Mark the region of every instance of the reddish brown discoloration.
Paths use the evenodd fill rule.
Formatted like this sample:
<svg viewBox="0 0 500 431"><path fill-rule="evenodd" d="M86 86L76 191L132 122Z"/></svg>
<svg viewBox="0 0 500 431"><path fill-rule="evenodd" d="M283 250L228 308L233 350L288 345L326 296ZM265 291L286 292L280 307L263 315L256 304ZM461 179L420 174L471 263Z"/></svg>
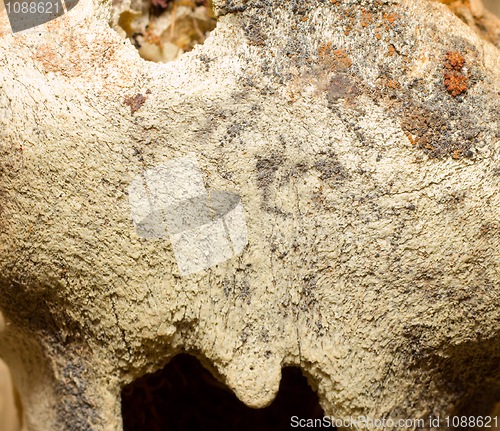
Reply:
<svg viewBox="0 0 500 431"><path fill-rule="evenodd" d="M146 97L139 93L135 96L126 98L123 103L127 105L131 108L131 114L133 114L142 107L146 100Z"/></svg>
<svg viewBox="0 0 500 431"><path fill-rule="evenodd" d="M403 130L411 143L425 152L430 157L443 158L441 157L450 156L456 159L462 157L472 157L471 142L466 139L457 137L452 140L447 137L453 128L439 113L433 112L423 108L414 108L405 114L401 125Z"/></svg>
<svg viewBox="0 0 500 431"><path fill-rule="evenodd" d="M26 62L32 63L45 72L52 72L59 77L61 85L67 84L73 88L78 88L82 94L91 90L103 97L119 100L117 96L128 89L133 88L135 76L132 72L136 61L142 61L134 52L130 53L130 50L117 33L106 27L96 25L92 18L86 18L84 24L76 25L73 21L77 15L67 14L57 19L45 24L42 30L51 38L36 38L31 40L26 36L20 36L12 39L12 43ZM82 28L92 28L93 32L88 32Z"/></svg>
<svg viewBox="0 0 500 431"><path fill-rule="evenodd" d="M451 70L454 70L461 71L462 68L465 62L465 60L463 56L458 52L447 52L445 67Z"/></svg>
<svg viewBox="0 0 500 431"><path fill-rule="evenodd" d="M444 78L445 76L445 85L449 93L453 95L454 97L467 91L467 83L468 79L461 74L457 72L452 73L445 73Z"/></svg>
<svg viewBox="0 0 500 431"><path fill-rule="evenodd" d="M348 57L346 49L336 49L336 47L330 43L328 43L319 47L318 52L319 60L319 64L321 69L328 73L332 71L341 72L346 72L351 65L353 61Z"/></svg>
<svg viewBox="0 0 500 431"><path fill-rule="evenodd" d="M444 73L444 84L447 90L451 95L455 97L467 91L467 86L468 78L462 73L462 69L465 63L464 57L458 52L452 52L448 51L444 65L444 68L448 71Z"/></svg>

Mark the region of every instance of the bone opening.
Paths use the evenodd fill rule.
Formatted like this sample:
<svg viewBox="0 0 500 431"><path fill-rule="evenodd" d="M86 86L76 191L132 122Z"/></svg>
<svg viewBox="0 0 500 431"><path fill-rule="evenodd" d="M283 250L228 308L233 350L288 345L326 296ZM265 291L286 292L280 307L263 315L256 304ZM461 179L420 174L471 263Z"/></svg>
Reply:
<svg viewBox="0 0 500 431"><path fill-rule="evenodd" d="M262 409L252 409L237 399L230 389L214 377L208 370L203 367L197 358L186 354L180 354L173 358L161 371L143 376L124 388L122 392L122 412L124 431L155 430L184 430L191 429L238 430L253 429L274 431L284 429L290 429L292 416L302 419L321 419L323 414L317 394L312 390L299 368L286 367L282 371L282 378L278 394L270 406Z"/></svg>

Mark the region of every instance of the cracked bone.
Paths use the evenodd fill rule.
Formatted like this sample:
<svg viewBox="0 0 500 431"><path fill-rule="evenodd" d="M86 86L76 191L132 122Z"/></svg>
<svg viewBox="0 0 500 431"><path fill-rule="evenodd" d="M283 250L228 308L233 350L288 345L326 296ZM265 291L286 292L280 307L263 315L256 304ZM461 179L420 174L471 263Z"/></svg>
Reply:
<svg viewBox="0 0 500 431"><path fill-rule="evenodd" d="M5 10L0 15L0 307L7 323L0 336L0 355L10 367L29 430L121 430L120 388L142 375L161 368L177 353L187 350L209 361L225 384L247 405L260 408L272 402L278 390L282 366L301 366L317 392L325 413L341 419L360 414L374 418L402 419L454 414L486 416L493 408L500 383L498 343L500 338L499 283L499 222L500 56L497 48L474 33L444 5L420 0L330 2L326 1L213 1L219 24L205 43L168 65L147 62L109 26L111 1L81 0L69 13L33 29L11 34ZM142 238L136 234L128 193L131 182L145 171L195 153L208 191L223 191L240 197L245 213L247 245L227 259L193 274L181 274L170 238Z"/></svg>

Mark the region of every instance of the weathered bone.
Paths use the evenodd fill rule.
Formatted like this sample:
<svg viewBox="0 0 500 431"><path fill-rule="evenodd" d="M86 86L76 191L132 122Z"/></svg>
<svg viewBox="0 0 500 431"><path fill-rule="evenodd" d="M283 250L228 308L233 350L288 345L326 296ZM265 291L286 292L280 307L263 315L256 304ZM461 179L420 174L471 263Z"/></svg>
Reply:
<svg viewBox="0 0 500 431"><path fill-rule="evenodd" d="M308 374L326 414L342 419L361 414L376 419L425 418L458 412L462 415L488 414L499 388L499 219L500 54L492 44L482 40L443 5L414 0L214 1L219 24L206 43L171 64L158 64L142 61L134 47L109 27L111 1L82 0L72 11L40 27L13 35L2 11L0 49L0 306L7 322L1 336L0 353L12 370L30 430L121 430L120 391L123 385L166 364L178 351L190 351L209 360L229 387L249 406L261 407L271 403L278 389L283 365L298 365ZM231 192L241 198L248 242L243 251L198 272L182 276L170 238L138 237L133 223L128 187L149 169L189 156L196 158L207 191Z"/></svg>

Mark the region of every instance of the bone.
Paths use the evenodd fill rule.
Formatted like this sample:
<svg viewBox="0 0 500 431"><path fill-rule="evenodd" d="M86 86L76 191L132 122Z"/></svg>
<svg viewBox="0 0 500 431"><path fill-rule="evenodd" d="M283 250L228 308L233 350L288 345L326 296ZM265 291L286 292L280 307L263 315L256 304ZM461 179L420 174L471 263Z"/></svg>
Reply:
<svg viewBox="0 0 500 431"><path fill-rule="evenodd" d="M266 407L276 398L283 366L300 366L318 395L325 414L340 420L360 416L374 419L425 419L424 429L430 429L429 416L488 416L497 402L500 320L498 303L500 251L499 189L500 55L492 41L483 39L441 3L418 0L375 1L213 1L219 24L203 44L166 65L143 60L134 46L109 27L111 1L80 0L69 12L36 27L13 33L6 14L0 16L0 307L8 325L0 334L0 355L11 369L29 431L77 430L122 431L120 394L123 387L143 375L159 369L180 352L196 353L243 403L254 408Z"/></svg>

